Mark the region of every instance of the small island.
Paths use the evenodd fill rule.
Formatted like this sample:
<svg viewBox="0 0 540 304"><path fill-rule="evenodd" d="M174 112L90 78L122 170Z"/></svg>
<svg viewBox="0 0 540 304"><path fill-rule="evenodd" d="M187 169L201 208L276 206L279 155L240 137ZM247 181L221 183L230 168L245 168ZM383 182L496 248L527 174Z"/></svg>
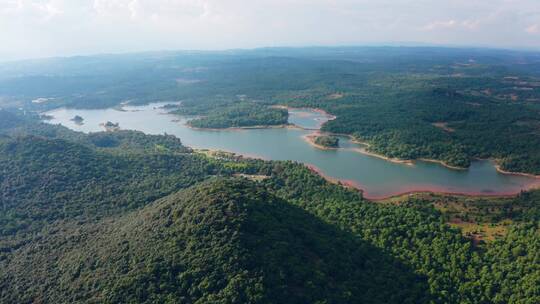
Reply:
<svg viewBox="0 0 540 304"><path fill-rule="evenodd" d="M120 130L119 123L113 123L110 121L105 122L107 123L101 123L100 126L104 127L106 131L113 132L111 131L116 131Z"/></svg>
<svg viewBox="0 0 540 304"><path fill-rule="evenodd" d="M170 113L185 116L196 116L196 118L192 119L187 123L190 127L204 129L248 128L259 128L283 126L288 125L288 111L285 109L272 108L265 104L253 101L233 101L223 100L215 103L205 102L193 102L187 101Z"/></svg>
<svg viewBox="0 0 540 304"><path fill-rule="evenodd" d="M70 120L72 121L76 124L78 125L82 125L84 122L84 121L83 117L79 116L80 115L76 115Z"/></svg>
<svg viewBox="0 0 540 304"><path fill-rule="evenodd" d="M335 136L325 135L319 135L318 137L317 135L314 141L315 144L328 148L338 148L339 146L339 138Z"/></svg>
<svg viewBox="0 0 540 304"><path fill-rule="evenodd" d="M319 133L315 133L315 134L308 135L305 137L308 142L318 148L323 149L335 149L339 148L339 138L335 136L331 135L324 135Z"/></svg>

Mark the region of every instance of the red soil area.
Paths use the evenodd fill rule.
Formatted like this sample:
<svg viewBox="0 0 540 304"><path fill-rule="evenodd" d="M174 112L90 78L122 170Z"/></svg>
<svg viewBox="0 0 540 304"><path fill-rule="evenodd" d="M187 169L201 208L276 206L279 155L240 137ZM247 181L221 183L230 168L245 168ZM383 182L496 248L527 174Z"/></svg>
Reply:
<svg viewBox="0 0 540 304"><path fill-rule="evenodd" d="M384 200L393 197L418 193L432 193L452 195L472 196L491 197L512 197L518 194L523 190L528 190L540 187L540 178L525 187L525 189L520 187L512 191L488 193L479 191L453 191L443 186L429 185L428 184L424 185L404 186L398 189L394 189L391 193L380 195L371 195L366 189L366 187L356 181L351 180L339 179L326 175L321 169L311 164L306 164L307 167L313 172L319 175L331 183L338 184L362 192L364 198L374 201Z"/></svg>

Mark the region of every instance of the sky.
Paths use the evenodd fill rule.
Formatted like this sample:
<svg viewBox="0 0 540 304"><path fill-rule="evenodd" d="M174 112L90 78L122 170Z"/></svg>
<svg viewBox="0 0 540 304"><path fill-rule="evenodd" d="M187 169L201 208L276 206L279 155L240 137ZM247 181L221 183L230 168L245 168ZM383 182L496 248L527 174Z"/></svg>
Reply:
<svg viewBox="0 0 540 304"><path fill-rule="evenodd" d="M505 48L523 48L540 50L540 0L0 0L0 61L29 58L107 53L137 52L155 50L202 50L289 46L371 45L408 43Z"/></svg>

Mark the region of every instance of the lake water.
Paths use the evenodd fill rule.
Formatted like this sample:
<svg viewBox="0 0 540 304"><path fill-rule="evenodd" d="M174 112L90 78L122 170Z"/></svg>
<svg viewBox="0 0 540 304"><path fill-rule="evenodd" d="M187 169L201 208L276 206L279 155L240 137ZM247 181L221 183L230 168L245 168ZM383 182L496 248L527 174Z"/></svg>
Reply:
<svg viewBox="0 0 540 304"><path fill-rule="evenodd" d="M150 134L172 134L180 138L185 145L195 148L216 149L233 152L244 155L272 160L290 160L302 162L316 167L327 176L349 182L363 189L367 198L380 198L413 191L432 191L454 193L493 195L511 194L540 185L540 179L523 176L502 174L498 173L491 161L474 161L468 170L452 170L435 163L418 161L413 165L395 163L357 152L358 146L346 138L341 138L340 145L344 148L336 150L322 150L312 146L302 138L314 130L285 128L228 130L213 131L209 130L195 130L185 126L186 118L168 114L160 107L166 103L156 103L149 105L136 107L127 105L122 111L114 109L90 110L68 109L58 109L45 113L54 117L48 123L61 124L74 130L86 132L104 131L100 124L109 121L120 124L120 128L138 130ZM326 114L307 109L290 110L289 122L308 129L316 129L329 118ZM83 117L84 122L81 126L70 120L76 115Z"/></svg>

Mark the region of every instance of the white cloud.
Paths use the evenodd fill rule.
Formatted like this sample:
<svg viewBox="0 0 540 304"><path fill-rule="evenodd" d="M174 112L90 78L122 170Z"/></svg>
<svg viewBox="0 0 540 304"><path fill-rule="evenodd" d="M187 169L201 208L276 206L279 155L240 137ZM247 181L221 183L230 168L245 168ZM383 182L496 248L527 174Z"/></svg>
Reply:
<svg viewBox="0 0 540 304"><path fill-rule="evenodd" d="M132 20L133 19L137 18L138 15L139 17L141 10L141 6L137 0L132 0L128 5L128 6Z"/></svg>
<svg viewBox="0 0 540 304"><path fill-rule="evenodd" d="M56 16L63 14L63 11L61 7L62 1L48 0L50 1L34 1L12 0L0 0L0 14L7 16L11 16L24 17L31 16L36 17L42 19L48 20Z"/></svg>
<svg viewBox="0 0 540 304"><path fill-rule="evenodd" d="M536 34L540 33L540 26L538 24L534 24L529 26L525 29L525 31L530 34Z"/></svg>
<svg viewBox="0 0 540 304"><path fill-rule="evenodd" d="M461 22L462 26L466 28L471 30L479 28L480 22L479 20L466 20Z"/></svg>
<svg viewBox="0 0 540 304"><path fill-rule="evenodd" d="M0 2L0 13L7 15L8 14L13 14L23 9L23 2L20 0L5 0L4 2Z"/></svg>
<svg viewBox="0 0 540 304"><path fill-rule="evenodd" d="M63 55L87 53L137 51L156 49L212 49L291 45L319 45L377 43L397 41L511 47L540 47L540 42L536 35L540 30L540 7L537 0L439 0L246 0L0 0L0 61L4 58Z"/></svg>
<svg viewBox="0 0 540 304"><path fill-rule="evenodd" d="M433 31L433 30L448 29L464 29L473 30L478 28L480 24L480 20L467 20L459 21L452 19L451 20L441 21L435 21L428 24L423 27L424 30Z"/></svg>
<svg viewBox="0 0 540 304"><path fill-rule="evenodd" d="M112 17L119 18L128 16L132 19L157 18L186 17L184 16L198 17L205 14L208 6L208 1L196 0L94 0L93 5L93 9L98 16L105 17Z"/></svg>
<svg viewBox="0 0 540 304"><path fill-rule="evenodd" d="M453 20L441 21L435 21L430 23L425 26L424 25L424 29L429 30L434 30L442 28L451 28L455 27L458 23L454 20L452 19Z"/></svg>

